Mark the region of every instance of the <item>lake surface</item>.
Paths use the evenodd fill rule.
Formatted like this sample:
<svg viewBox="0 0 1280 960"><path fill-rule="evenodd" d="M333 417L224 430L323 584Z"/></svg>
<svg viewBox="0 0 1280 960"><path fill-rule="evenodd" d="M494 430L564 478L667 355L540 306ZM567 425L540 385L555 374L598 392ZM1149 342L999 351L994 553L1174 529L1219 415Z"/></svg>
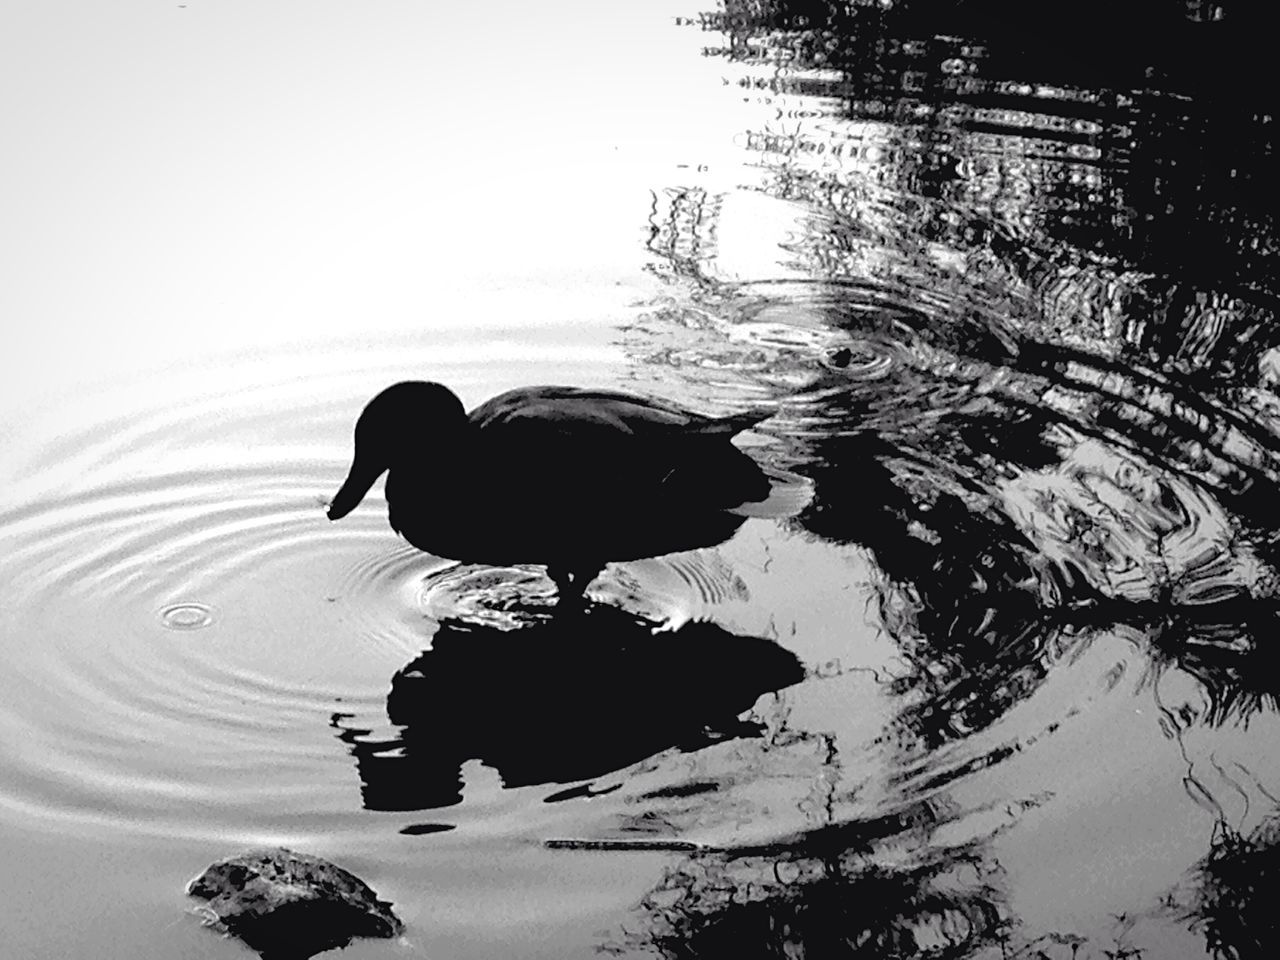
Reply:
<svg viewBox="0 0 1280 960"><path fill-rule="evenodd" d="M1146 957L1272 957L1280 940L1272 914L1280 824L1279 686L1264 657L1276 631L1280 393L1272 94L1251 12L1227 3L1153 3L1123 16L1091 2L1046 25L999 4L511 5L500 10L190 2L23 8L0 43L9 154L1 160L7 349L0 361L0 650L0 953L12 957L211 958L251 955L202 927L183 886L215 858L277 843L337 860L395 903L406 937L349 946L349 958ZM349 464L351 424L370 395L407 377L445 381L471 406L512 386L549 383L628 389L718 414L763 406L776 412L739 443L810 492L793 516L751 518L718 547L611 565L589 590L589 613L572 624L514 616L511 601L548 595L540 568L468 568L413 550L387 526L380 488L339 525L323 515Z"/></svg>

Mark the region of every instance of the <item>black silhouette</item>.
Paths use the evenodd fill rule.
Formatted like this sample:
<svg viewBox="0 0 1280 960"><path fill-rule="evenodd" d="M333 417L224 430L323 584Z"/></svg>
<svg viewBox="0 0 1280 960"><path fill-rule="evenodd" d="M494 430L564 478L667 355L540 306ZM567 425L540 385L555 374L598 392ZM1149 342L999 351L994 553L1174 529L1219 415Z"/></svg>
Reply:
<svg viewBox="0 0 1280 960"><path fill-rule="evenodd" d="M355 457L349 476L333 499L327 515L334 521L350 513L384 470L391 526L422 551L469 563L545 563L562 599L577 599L608 561L634 559L713 545L726 539L744 522L744 511L770 498L771 481L753 460L729 442L731 437L770 416L756 409L720 418L703 416L666 403L620 393L551 386L525 388L501 394L466 414L460 401L446 386L425 382L402 382L385 389L366 406L355 427Z"/></svg>
<svg viewBox="0 0 1280 960"><path fill-rule="evenodd" d="M363 730L342 729L357 760L366 808L378 810L431 809L461 802L461 765L475 758L496 769L506 787L581 781L607 774L669 748L692 750L733 737L760 735L759 725L738 719L761 695L802 681L805 672L796 657L767 639L734 635L711 623L694 622L672 631L653 633L652 625L611 606L595 605L573 617L543 617L531 626L509 631L455 622L441 624L430 649L405 666L394 676L386 707L391 722L403 728L393 741L373 742Z"/></svg>

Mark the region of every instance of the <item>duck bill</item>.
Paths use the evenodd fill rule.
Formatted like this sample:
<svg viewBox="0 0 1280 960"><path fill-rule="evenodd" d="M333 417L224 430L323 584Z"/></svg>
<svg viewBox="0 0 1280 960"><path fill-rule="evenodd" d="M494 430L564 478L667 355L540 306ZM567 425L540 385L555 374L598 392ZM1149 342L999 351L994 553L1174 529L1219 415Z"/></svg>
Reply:
<svg viewBox="0 0 1280 960"><path fill-rule="evenodd" d="M348 476L333 498L327 510L327 516L332 521L338 520L350 513L361 501L374 483L383 472L383 468L363 463L358 458L353 464Z"/></svg>

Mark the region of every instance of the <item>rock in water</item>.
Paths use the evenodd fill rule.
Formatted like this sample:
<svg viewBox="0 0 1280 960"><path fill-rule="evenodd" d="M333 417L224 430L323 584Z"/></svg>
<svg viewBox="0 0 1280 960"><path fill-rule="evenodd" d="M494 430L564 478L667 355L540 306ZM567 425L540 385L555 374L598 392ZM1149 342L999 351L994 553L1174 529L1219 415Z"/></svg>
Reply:
<svg viewBox="0 0 1280 960"><path fill-rule="evenodd" d="M188 884L186 894L208 900L204 908L206 923L242 940L268 960L303 960L319 952L347 945L354 937L397 937L404 925L392 912L390 903L379 899L369 886L349 872L321 858L280 848L249 852L214 863Z"/></svg>

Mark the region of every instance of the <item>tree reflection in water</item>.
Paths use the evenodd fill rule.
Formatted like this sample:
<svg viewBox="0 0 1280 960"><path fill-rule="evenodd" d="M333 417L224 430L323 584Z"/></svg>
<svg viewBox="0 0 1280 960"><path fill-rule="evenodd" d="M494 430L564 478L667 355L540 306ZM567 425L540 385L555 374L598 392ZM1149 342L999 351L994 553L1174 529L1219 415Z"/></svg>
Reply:
<svg viewBox="0 0 1280 960"><path fill-rule="evenodd" d="M948 4L729 0L687 21L769 118L740 137L753 171L742 183L689 182L655 198L649 245L669 293L631 333L630 348L668 388L710 398L728 382L777 404L775 457L815 482L815 500L793 523L826 543L858 546L875 559L877 617L907 665L889 684L897 705L881 740L896 760L892 800L941 820L950 788L973 784L1089 708L1085 699L1044 707L1044 690L1096 646L1128 651L1139 665L1132 686L1150 696L1154 724L1187 769L1179 786L1204 810L1213 846L1182 913L1216 956L1271 956L1273 939L1256 904L1270 897L1273 824L1275 767L1266 729L1275 724L1279 685L1263 659L1277 622L1280 381L1273 117L1250 83L1263 75L1254 14L1237 3L1077 5L1048 31L1021 31L1018 6L993 0ZM644 906L645 925L630 942L669 956L1083 956L1137 956L1128 919L1085 936L1025 926L992 845L944 842L918 825L891 830L875 844L848 840L868 813L852 785L831 803L831 821L773 852L704 854L674 871ZM1008 719L1040 697L1046 721L1034 734ZM1146 785L1122 780L1092 799L1102 807ZM1233 754L1270 765L1246 778ZM1102 679L1109 691L1125 676L1123 659ZM741 253L752 238L772 252Z"/></svg>
<svg viewBox="0 0 1280 960"><path fill-rule="evenodd" d="M695 855L672 867L638 907L638 920L622 935L601 945L602 952L628 956L637 949L674 960L838 958L842 960L893 958L939 958L943 960L984 957L1026 960L1141 958L1143 953L1128 943L1132 919L1118 917L1106 936L1093 942L1075 934L1054 932L1022 938L1008 906L1005 874L982 840L947 846L935 834L949 826L947 817L927 803L877 821L820 830L792 842L764 848Z"/></svg>
<svg viewBox="0 0 1280 960"><path fill-rule="evenodd" d="M1187 901L1175 908L1198 929L1202 931L1215 958L1274 957L1280 948L1280 918L1274 907L1280 888L1280 815L1274 814L1247 837L1222 823L1215 833L1210 851L1197 867L1185 895Z"/></svg>
<svg viewBox="0 0 1280 960"><path fill-rule="evenodd" d="M999 870L973 849L932 850L929 862L875 865L847 851L833 850L824 854L819 843L776 858L753 856L692 858L671 871L642 904L643 924L622 941L604 947L619 954L642 946L673 960L700 958L803 958L968 957L1005 940Z"/></svg>

